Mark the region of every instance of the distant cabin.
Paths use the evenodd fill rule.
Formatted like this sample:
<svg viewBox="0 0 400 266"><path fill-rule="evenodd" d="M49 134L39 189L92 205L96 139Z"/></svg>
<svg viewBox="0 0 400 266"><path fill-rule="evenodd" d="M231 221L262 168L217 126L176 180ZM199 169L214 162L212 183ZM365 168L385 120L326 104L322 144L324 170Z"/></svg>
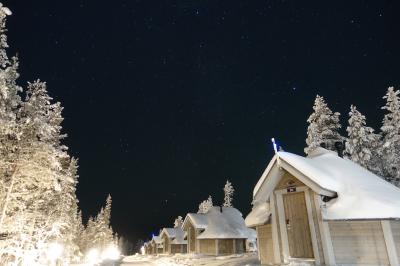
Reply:
<svg viewBox="0 0 400 266"><path fill-rule="evenodd" d="M162 239L164 248L163 253L170 254L183 253L187 253L187 242L184 238L184 233L181 227L177 227L173 228L163 228L160 234L160 238Z"/></svg>
<svg viewBox="0 0 400 266"><path fill-rule="evenodd" d="M209 255L222 255L237 254L246 252L246 240L249 238L255 238L255 232L246 228L242 214L237 209L229 207L213 207L206 214L198 213L190 213L186 216L182 227L186 234L188 245L188 253L199 253Z"/></svg>
<svg viewBox="0 0 400 266"><path fill-rule="evenodd" d="M150 243L151 245L151 254L162 254L164 252L163 243L162 239L158 236L153 236L153 237Z"/></svg>
<svg viewBox="0 0 400 266"><path fill-rule="evenodd" d="M289 263L293 261L307 261L316 265L399 265L400 245L400 189L349 160L339 157L336 153L318 147L308 158L285 152L278 152L269 164L258 182L253 192L253 209L246 219L246 225L257 230L259 258L262 264L272 264Z"/></svg>
<svg viewBox="0 0 400 266"><path fill-rule="evenodd" d="M143 248L144 246L144 252L147 256L148 255L152 254L152 247L150 241L149 242L145 242Z"/></svg>

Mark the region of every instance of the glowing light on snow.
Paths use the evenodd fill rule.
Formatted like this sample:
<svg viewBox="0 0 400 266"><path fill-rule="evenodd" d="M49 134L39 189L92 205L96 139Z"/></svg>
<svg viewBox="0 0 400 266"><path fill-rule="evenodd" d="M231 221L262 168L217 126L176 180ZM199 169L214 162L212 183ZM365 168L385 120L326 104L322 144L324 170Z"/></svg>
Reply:
<svg viewBox="0 0 400 266"><path fill-rule="evenodd" d="M51 244L50 244L46 252L46 255L49 260L54 261L58 259L62 254L64 248L61 244L57 243L53 243Z"/></svg>
<svg viewBox="0 0 400 266"><path fill-rule="evenodd" d="M119 259L120 255L120 252L117 247L114 246L110 246L102 252L101 258L104 260L106 259L115 260Z"/></svg>
<svg viewBox="0 0 400 266"><path fill-rule="evenodd" d="M141 254L144 255L145 255L145 248L143 245L140 250L141 250Z"/></svg>
<svg viewBox="0 0 400 266"><path fill-rule="evenodd" d="M86 262L91 263L89 264L93 264L97 262L99 258L99 254L100 255L98 250L96 249L92 249L90 250L89 250L85 257Z"/></svg>

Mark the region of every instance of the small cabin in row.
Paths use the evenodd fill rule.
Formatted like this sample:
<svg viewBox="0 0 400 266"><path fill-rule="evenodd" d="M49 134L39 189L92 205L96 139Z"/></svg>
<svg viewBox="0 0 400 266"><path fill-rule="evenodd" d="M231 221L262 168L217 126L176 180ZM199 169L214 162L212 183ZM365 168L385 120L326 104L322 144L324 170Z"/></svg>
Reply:
<svg viewBox="0 0 400 266"><path fill-rule="evenodd" d="M151 254L162 254L164 250L163 246L163 242L161 238L158 236L153 236L152 240L150 241L151 249Z"/></svg>
<svg viewBox="0 0 400 266"><path fill-rule="evenodd" d="M143 246L143 250L144 254L148 255L152 254L152 247L150 241L146 242L145 242Z"/></svg>
<svg viewBox="0 0 400 266"><path fill-rule="evenodd" d="M163 253L167 254L186 253L187 253L187 241L185 240L184 233L181 227L179 225L178 227L172 228L163 228L160 234L160 238L162 239L163 243Z"/></svg>
<svg viewBox="0 0 400 266"><path fill-rule="evenodd" d="M246 219L246 225L257 230L259 258L262 264L274 264L289 263L293 261L308 261L318 265L387 265L398 266L400 259L400 189L351 161L340 157L334 152L318 148L307 157L303 157L287 152L278 152L271 161L262 175L253 192L253 209Z"/></svg>
<svg viewBox="0 0 400 266"><path fill-rule="evenodd" d="M206 213L190 213L186 216L182 226L183 230L185 231L188 245L187 248L189 253L199 253L209 255L223 255L243 253L246 252L246 241L249 239L255 239L256 235L254 230L247 228L241 213L236 209L232 207L218 207L214 206Z"/></svg>

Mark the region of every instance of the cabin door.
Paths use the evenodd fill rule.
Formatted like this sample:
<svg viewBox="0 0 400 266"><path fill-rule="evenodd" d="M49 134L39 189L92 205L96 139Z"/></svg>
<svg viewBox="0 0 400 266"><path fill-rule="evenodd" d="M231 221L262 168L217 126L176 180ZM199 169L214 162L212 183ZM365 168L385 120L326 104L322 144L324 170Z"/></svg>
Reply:
<svg viewBox="0 0 400 266"><path fill-rule="evenodd" d="M312 243L309 224L304 192L293 193L283 194L284 211L285 215L287 232L290 256L290 257L295 258L314 258Z"/></svg>

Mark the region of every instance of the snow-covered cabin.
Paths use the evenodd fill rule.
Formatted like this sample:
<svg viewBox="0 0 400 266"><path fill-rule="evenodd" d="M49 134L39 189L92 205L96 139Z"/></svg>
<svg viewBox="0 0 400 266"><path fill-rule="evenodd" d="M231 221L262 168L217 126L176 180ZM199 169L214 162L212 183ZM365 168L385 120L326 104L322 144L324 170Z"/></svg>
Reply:
<svg viewBox="0 0 400 266"><path fill-rule="evenodd" d="M147 256L148 255L152 254L152 247L150 241L146 242L145 242L143 246L144 248L144 252Z"/></svg>
<svg viewBox="0 0 400 266"><path fill-rule="evenodd" d="M187 241L187 252L190 253L198 253L200 252L199 245L197 238L206 228L208 223L206 215L202 213L188 213L186 216L182 225L182 229L184 230Z"/></svg>
<svg viewBox="0 0 400 266"><path fill-rule="evenodd" d="M150 242L152 248L151 249L151 254L162 254L164 251L163 246L163 242L161 238L162 237L157 236L153 236L152 240Z"/></svg>
<svg viewBox="0 0 400 266"><path fill-rule="evenodd" d="M349 160L340 157L334 152L318 148L307 157L303 157L287 152L278 152L271 161L262 175L253 192L253 208L251 212L246 218L246 225L257 230L259 256L262 264L286 263L292 260L307 260L319 265L399 265L400 245L400 189L385 181L379 177Z"/></svg>
<svg viewBox="0 0 400 266"><path fill-rule="evenodd" d="M210 255L221 255L243 253L246 251L246 240L250 237L254 237L255 232L246 227L242 214L237 209L230 207L212 207L208 212L203 214L199 213L190 213L186 216L182 227L186 234L188 242L188 253L198 253Z"/></svg>
<svg viewBox="0 0 400 266"><path fill-rule="evenodd" d="M160 234L160 236L163 241L164 253L170 254L183 253L187 253L187 242L184 238L184 233L181 227L176 227L174 228L163 228Z"/></svg>

